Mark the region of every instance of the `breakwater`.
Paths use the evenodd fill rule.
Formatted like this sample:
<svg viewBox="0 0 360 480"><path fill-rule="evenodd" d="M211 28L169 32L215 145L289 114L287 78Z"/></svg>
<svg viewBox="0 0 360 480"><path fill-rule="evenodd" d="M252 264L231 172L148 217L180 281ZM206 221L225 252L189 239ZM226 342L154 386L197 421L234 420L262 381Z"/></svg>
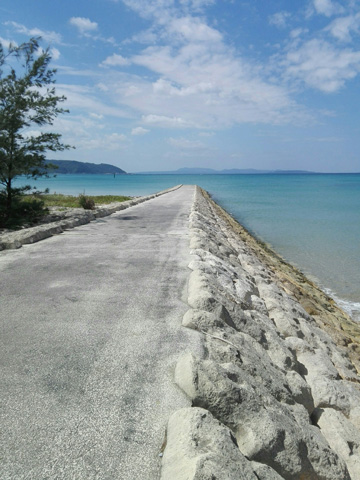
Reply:
<svg viewBox="0 0 360 480"><path fill-rule="evenodd" d="M179 410L172 415L169 421L162 465L161 480L220 479L273 480L280 479L307 479L340 480L360 478L360 430L359 349L360 331L358 326L326 295L300 273L252 237L198 187L190 219L190 245L193 256L188 288L188 310L183 319L183 326L198 331L203 339L203 354L200 358L186 351L175 367L175 381L192 400L192 407Z"/></svg>

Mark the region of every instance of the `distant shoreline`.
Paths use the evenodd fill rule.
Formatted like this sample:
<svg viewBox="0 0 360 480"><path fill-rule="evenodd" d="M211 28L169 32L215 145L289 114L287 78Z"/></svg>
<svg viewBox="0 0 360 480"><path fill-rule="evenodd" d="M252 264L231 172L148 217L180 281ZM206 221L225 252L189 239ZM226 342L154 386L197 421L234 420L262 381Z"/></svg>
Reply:
<svg viewBox="0 0 360 480"><path fill-rule="evenodd" d="M360 172L307 172L285 171L264 172L240 173L241 172L233 173L222 173L221 171L212 173L190 173L192 172L183 173L175 171L163 172L158 172L130 172L126 175L202 175L220 175L224 176L233 175L262 175L266 176L277 175L295 175L299 176L304 175L308 176L317 175L317 176L324 175L360 175Z"/></svg>
<svg viewBox="0 0 360 480"><path fill-rule="evenodd" d="M56 176L61 175L78 175L80 176L85 175L89 176L94 175L100 175L113 176L114 174L117 176L131 176L135 175L154 176L158 175L163 176L169 175L174 176L179 175L184 176L192 176L196 175L201 176L270 176L292 176L290 175L299 176L320 176L325 175L329 176L334 175L360 175L360 172L309 172L305 173L289 172L274 172L264 173L260 172L256 173L223 173L219 172L211 173L190 173L168 172L135 172L113 173L78 172L74 173L68 172L66 173L62 172L54 171L49 172L49 173Z"/></svg>

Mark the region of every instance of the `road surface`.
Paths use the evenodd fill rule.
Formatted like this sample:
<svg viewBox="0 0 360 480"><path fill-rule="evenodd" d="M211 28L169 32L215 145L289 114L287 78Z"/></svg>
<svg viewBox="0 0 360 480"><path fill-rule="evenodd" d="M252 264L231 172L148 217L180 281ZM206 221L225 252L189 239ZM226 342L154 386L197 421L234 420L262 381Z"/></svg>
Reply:
<svg viewBox="0 0 360 480"><path fill-rule="evenodd" d="M179 189L128 209L35 244L23 246L20 250L0 252L0 367L0 479L5 480L35 479L98 480L150 480L159 478L160 455L167 421L172 412L189 404L189 400L173 382L173 371L177 358L185 351L197 352L201 347L197 333L181 327L182 316L188 308L186 303L189 255L188 218L193 200L194 186L184 186Z"/></svg>

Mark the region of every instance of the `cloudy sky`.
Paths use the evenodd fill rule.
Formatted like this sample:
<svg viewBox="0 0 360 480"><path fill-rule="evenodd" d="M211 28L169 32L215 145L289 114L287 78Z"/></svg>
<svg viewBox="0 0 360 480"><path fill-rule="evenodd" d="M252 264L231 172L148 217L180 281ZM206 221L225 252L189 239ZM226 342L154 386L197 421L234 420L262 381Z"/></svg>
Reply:
<svg viewBox="0 0 360 480"><path fill-rule="evenodd" d="M129 172L149 170L171 170L182 167L285 169L302 169L326 172L360 172L360 0L246 0L15 0L0 0L0 40L5 46L11 41L20 44L32 36L42 36L44 46L50 46L57 73L57 93L66 95L69 113L56 120L53 130L62 133L64 141L76 146L74 150L49 157L115 164Z"/></svg>

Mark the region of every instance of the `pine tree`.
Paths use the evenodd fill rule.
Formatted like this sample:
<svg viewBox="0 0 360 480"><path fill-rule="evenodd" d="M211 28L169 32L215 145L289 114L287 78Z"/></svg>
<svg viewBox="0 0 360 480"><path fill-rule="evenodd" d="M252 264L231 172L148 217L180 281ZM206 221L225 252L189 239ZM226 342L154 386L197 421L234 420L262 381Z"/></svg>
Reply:
<svg viewBox="0 0 360 480"><path fill-rule="evenodd" d="M68 112L57 105L67 99L63 96L57 96L54 87L56 70L49 68L51 57L49 48L43 51L40 47L40 38L33 38L19 46L11 44L6 50L0 43L0 184L3 188L0 192L0 226L9 223L14 213L14 203L27 191L32 188L28 185L15 188L13 182L16 177L22 176L35 179L46 174L50 165L45 162L47 151L61 151L71 147L60 142L61 135L56 133L42 132L31 134L29 127L41 127L53 124L54 119L60 114Z"/></svg>

